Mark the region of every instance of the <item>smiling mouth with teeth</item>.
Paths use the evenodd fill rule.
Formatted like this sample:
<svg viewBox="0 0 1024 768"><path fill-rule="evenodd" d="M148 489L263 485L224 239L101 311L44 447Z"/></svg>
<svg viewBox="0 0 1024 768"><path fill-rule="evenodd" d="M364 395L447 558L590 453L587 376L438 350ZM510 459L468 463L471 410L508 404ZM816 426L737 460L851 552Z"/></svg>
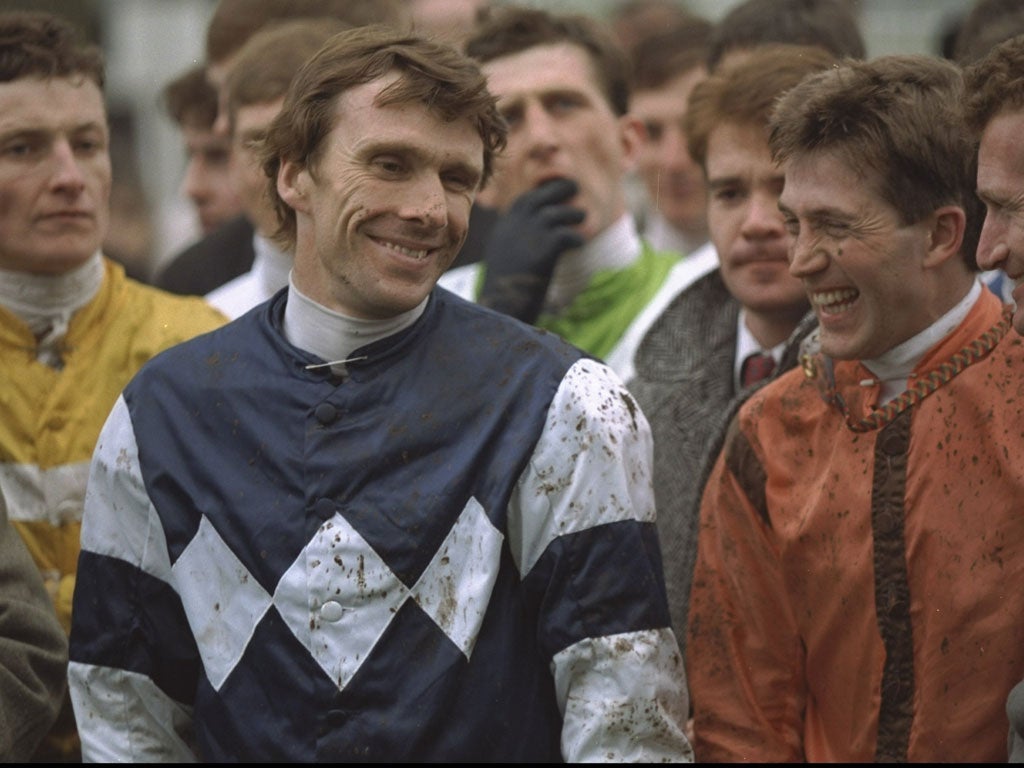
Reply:
<svg viewBox="0 0 1024 768"><path fill-rule="evenodd" d="M859 297L859 291L852 289L841 289L839 290L825 291L814 294L811 298L814 308L827 315L838 314L846 310Z"/></svg>
<svg viewBox="0 0 1024 768"><path fill-rule="evenodd" d="M411 249L392 242L381 240L376 241L390 250L394 251L404 256L420 260L426 259L430 251L425 249Z"/></svg>

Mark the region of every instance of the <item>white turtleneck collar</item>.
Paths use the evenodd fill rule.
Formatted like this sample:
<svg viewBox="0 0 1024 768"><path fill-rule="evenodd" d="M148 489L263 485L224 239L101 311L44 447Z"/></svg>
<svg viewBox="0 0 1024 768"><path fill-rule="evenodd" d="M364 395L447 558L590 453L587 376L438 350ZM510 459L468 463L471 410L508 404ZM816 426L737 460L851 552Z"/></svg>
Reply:
<svg viewBox="0 0 1024 768"><path fill-rule="evenodd" d="M289 279L289 288L283 323L284 336L291 344L332 364L330 369L337 375L345 375L345 363L356 349L395 334L413 324L422 314L429 300L429 296L415 308L394 317L381 320L367 320L350 317L332 310L308 297L295 287L293 280Z"/></svg>
<svg viewBox="0 0 1024 768"><path fill-rule="evenodd" d="M980 281L975 280L969 292L951 309L929 327L875 359L863 360L862 364L872 373L881 384L879 404L883 404L895 398L907 389L909 379L914 369L927 352L946 336L959 326L981 295L982 287Z"/></svg>
<svg viewBox="0 0 1024 768"><path fill-rule="evenodd" d="M97 295L103 282L105 271L101 254L96 252L78 267L60 275L43 275L0 269L0 304L25 322L38 341L37 359L54 367L60 367L61 345L73 314L86 305Z"/></svg>
<svg viewBox="0 0 1024 768"><path fill-rule="evenodd" d="M20 318L37 333L55 317L67 317L88 303L98 293L104 277L104 269L101 254L97 252L82 264L68 272L57 275L43 275L0 269L0 304Z"/></svg>
<svg viewBox="0 0 1024 768"><path fill-rule="evenodd" d="M642 244L633 215L627 212L613 224L576 250L566 252L560 256L547 293L545 311L556 314L570 304L587 286L598 271L626 268L641 257Z"/></svg>

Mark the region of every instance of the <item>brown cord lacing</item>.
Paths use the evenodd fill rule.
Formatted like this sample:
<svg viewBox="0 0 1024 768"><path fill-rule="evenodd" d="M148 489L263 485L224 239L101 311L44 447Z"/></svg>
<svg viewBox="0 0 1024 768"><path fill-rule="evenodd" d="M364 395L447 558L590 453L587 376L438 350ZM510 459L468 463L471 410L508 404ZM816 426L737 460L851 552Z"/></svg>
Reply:
<svg viewBox="0 0 1024 768"><path fill-rule="evenodd" d="M860 433L879 429L890 423L905 410L921 401L949 382L969 366L987 357L1006 334L1011 326L1013 306L1006 306L1001 319L991 328L935 369L925 374L898 397L877 408L869 415L857 421L853 420L848 410L840 401L840 405L848 427L855 432Z"/></svg>

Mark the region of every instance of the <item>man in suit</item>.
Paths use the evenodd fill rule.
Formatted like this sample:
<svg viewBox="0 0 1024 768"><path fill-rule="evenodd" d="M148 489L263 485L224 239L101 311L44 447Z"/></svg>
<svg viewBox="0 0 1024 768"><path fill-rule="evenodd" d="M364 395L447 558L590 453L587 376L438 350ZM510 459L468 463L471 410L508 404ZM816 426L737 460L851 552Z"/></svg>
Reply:
<svg viewBox="0 0 1024 768"><path fill-rule="evenodd" d="M708 225L720 265L680 294L651 327L636 355L637 375L627 384L651 422L654 434L655 482L659 532L665 557L666 581L674 628L684 644L690 580L695 557L698 514L705 464L715 457L728 414L756 382L747 359L772 363L771 368L760 367L760 376L794 365L796 357L790 337L809 308L802 286L788 274L787 253L790 241L777 205L783 182L782 170L769 158L766 129L774 98L808 74L829 66L835 59L821 49L798 46L764 46L745 60L721 69L695 87L686 116L690 151L703 169L708 187Z"/></svg>

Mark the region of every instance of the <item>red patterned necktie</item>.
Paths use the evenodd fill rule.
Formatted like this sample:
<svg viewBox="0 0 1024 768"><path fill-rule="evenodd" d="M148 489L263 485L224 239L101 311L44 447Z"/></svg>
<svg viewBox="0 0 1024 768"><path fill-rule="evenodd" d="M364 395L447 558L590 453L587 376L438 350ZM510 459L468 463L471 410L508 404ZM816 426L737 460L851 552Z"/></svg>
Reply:
<svg viewBox="0 0 1024 768"><path fill-rule="evenodd" d="M754 353L747 356L744 360L741 369L741 382L743 387L747 387L772 375L776 364L774 359L770 354L760 353Z"/></svg>

